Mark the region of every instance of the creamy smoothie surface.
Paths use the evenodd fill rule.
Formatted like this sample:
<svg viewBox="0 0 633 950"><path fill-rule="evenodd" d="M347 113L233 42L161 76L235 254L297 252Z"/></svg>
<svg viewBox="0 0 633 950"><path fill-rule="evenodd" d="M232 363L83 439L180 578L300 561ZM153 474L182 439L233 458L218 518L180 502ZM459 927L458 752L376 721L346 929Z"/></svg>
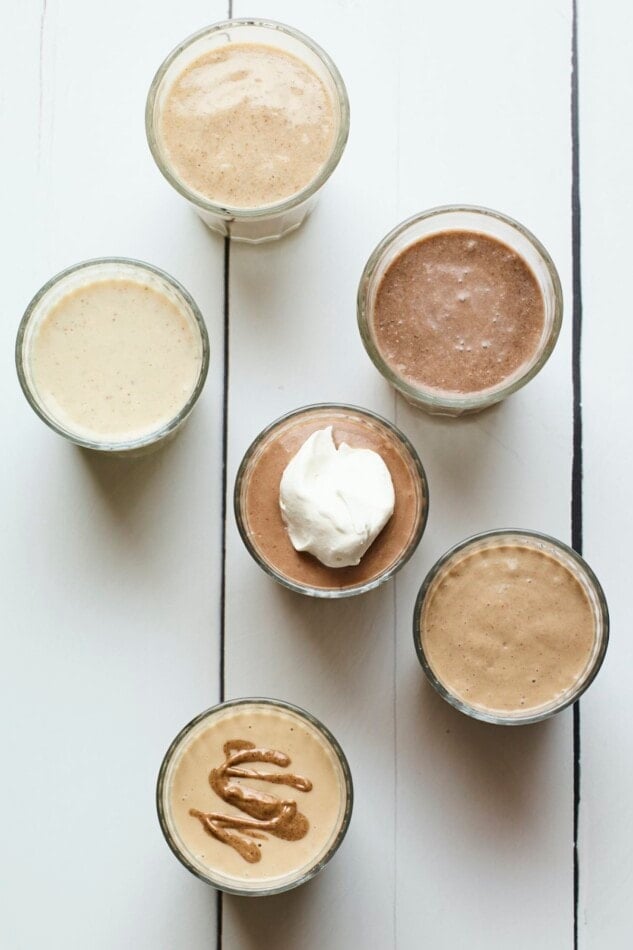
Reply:
<svg viewBox="0 0 633 950"><path fill-rule="evenodd" d="M200 331L193 321L174 300L140 280L113 277L93 281L66 294L44 316L34 331L29 350L29 365L34 388L43 405L53 418L77 436L96 441L131 441L156 431L173 419L187 403L199 378L203 353Z"/></svg>
<svg viewBox="0 0 633 950"><path fill-rule="evenodd" d="M428 662L439 681L452 693L467 703L483 711L524 714L550 704L575 686L586 670L593 653L596 636L596 622L589 598L582 584L559 558L539 548L524 544L500 543L458 555L449 562L432 583L422 609L419 633Z"/></svg>
<svg viewBox="0 0 633 950"><path fill-rule="evenodd" d="M168 159L179 178L190 188L213 201L235 207L251 208L276 202L296 194L313 180L330 155L335 140L336 124L332 99L324 84L314 71L295 56L274 47L255 43L230 43L223 47L207 52L188 65L176 78L166 95L159 122L159 134Z"/></svg>
<svg viewBox="0 0 633 950"><path fill-rule="evenodd" d="M343 770L329 742L312 724L292 712L262 703L235 707L210 718L177 753L169 785L169 820L175 832L180 849L199 867L239 881L261 882L304 873L327 853L343 823L347 801L347 790Z"/></svg>
<svg viewBox="0 0 633 950"><path fill-rule="evenodd" d="M500 240L475 231L448 230L430 235L405 248L388 267L377 290L374 309L373 332L376 344L383 358L396 374L412 385L449 393L468 394L490 389L510 378L533 358L539 347L544 328L545 314L544 300L537 278L525 259Z"/></svg>
<svg viewBox="0 0 633 950"><path fill-rule="evenodd" d="M427 502L421 495L421 481L410 459L392 433L385 428L372 423L361 415L343 414L325 409L296 416L270 433L251 462L242 495L242 514L251 542L261 557L282 575L297 583L317 588L346 588L365 583L381 574L396 562L411 540ZM392 515L357 565L345 567L328 567L311 554L296 550L291 542L280 508L280 485L285 469L312 434L330 425L335 446L345 443L353 448L370 449L377 453L385 464L392 482L395 501Z"/></svg>

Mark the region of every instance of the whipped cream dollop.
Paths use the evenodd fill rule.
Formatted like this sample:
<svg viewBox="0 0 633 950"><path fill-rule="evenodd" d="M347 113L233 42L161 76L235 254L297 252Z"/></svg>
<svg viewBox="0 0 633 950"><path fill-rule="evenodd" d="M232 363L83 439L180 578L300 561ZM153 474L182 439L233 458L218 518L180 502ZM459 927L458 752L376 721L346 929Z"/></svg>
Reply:
<svg viewBox="0 0 633 950"><path fill-rule="evenodd" d="M335 568L357 565L393 514L395 502L394 488L388 468L379 454L371 449L353 448L343 442L337 449L333 439L332 426L313 432L285 468L280 484L279 505L292 545L298 551L310 553L326 566Z"/></svg>

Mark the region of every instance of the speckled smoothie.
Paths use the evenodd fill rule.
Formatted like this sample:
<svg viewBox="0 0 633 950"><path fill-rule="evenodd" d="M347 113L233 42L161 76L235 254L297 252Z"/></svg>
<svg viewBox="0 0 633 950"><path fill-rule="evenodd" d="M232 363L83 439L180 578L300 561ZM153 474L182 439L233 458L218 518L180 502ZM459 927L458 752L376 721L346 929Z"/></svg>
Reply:
<svg viewBox="0 0 633 950"><path fill-rule="evenodd" d="M203 347L199 328L174 298L147 283L128 276L96 278L62 295L44 315L32 334L28 351L30 381L38 400L55 421L76 436L97 442L125 442L141 439L158 430L176 417L189 400L200 377Z"/></svg>
<svg viewBox="0 0 633 950"><path fill-rule="evenodd" d="M167 159L180 179L191 189L214 202L238 208L259 207L283 200L299 192L314 179L332 152L336 133L336 123L332 99L323 82L310 67L291 54L275 47L257 43L229 43L205 53L186 66L167 91L161 112L158 131Z"/></svg>
<svg viewBox="0 0 633 950"><path fill-rule="evenodd" d="M431 234L405 248L387 267L377 291L373 319L373 334L377 348L387 365L408 384L441 393L470 394L488 390L518 375L539 349L544 330L545 306L538 280L525 259L502 241L482 233L469 230L447 230Z"/></svg>
<svg viewBox="0 0 633 950"><path fill-rule="evenodd" d="M596 614L585 586L563 557L537 543L513 543L509 540L468 548L449 559L430 584L418 620L418 633L429 665L435 676L452 695L473 707L492 714L524 715L560 701L585 676L596 647L597 631Z"/></svg>
<svg viewBox="0 0 633 950"><path fill-rule="evenodd" d="M194 868L217 879L217 884L232 883L244 888L295 882L326 856L349 816L350 792L341 760L326 736L307 719L288 709L261 700L212 710L179 744L167 766L160 796L163 819L174 844Z"/></svg>

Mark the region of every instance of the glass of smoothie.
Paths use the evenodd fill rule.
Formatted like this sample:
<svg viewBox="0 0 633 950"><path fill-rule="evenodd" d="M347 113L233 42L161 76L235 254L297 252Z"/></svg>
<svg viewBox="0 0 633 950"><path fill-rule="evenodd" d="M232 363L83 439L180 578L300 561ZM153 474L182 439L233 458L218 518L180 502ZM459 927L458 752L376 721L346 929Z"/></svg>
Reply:
<svg viewBox="0 0 633 950"><path fill-rule="evenodd" d="M338 742L325 726L306 711L283 701L263 698L247 698L225 702L202 713L181 730L168 749L161 766L157 786L157 808L161 828L171 850L187 869L204 881L225 892L246 896L267 896L292 889L314 877L329 862L341 844L350 822L353 802L353 785L348 763Z"/></svg>
<svg viewBox="0 0 633 950"><path fill-rule="evenodd" d="M417 452L403 433L389 422L369 410L338 403L324 403L300 408L285 415L263 430L248 449L238 470L233 497L238 529L249 553L265 572L290 590L315 597L338 598L364 593L389 580L412 556L425 530L430 496L426 476Z"/></svg>
<svg viewBox="0 0 633 950"><path fill-rule="evenodd" d="M544 534L525 530L508 529L485 532L459 543L438 560L425 579L416 602L413 625L415 648L427 678L440 695L457 709L474 718L500 725L518 725L538 722L557 713L579 698L596 676L604 659L609 633L608 609L601 585L585 561L567 545Z"/></svg>
<svg viewBox="0 0 633 950"><path fill-rule="evenodd" d="M56 275L41 288L29 304L19 327L16 344L16 364L20 383L31 407L53 430L79 446L108 453L138 453L173 435L188 417L203 388L209 366L209 342L203 318L191 296L173 277L148 264L125 258L101 258L80 263Z"/></svg>
<svg viewBox="0 0 633 950"><path fill-rule="evenodd" d="M327 53L308 37L284 24L266 20L236 19L211 25L185 40L168 55L151 83L146 108L146 133L152 154L165 179L188 200L209 228L231 238L255 243L279 238L301 225L342 156L349 132L349 102L341 75Z"/></svg>
<svg viewBox="0 0 633 950"><path fill-rule="evenodd" d="M563 309L561 284L553 261L542 244L524 226L497 211L471 206L444 206L420 213L399 225L380 242L369 258L359 285L357 305L359 330L366 349L376 368L412 404L434 414L456 416L484 409L518 390L537 374L551 354L559 334Z"/></svg>

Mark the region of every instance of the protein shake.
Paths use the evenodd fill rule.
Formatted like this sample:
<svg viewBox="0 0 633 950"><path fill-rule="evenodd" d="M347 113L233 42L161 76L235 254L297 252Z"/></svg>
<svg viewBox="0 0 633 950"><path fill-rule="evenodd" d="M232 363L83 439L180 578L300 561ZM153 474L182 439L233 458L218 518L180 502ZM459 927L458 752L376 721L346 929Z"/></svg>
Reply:
<svg viewBox="0 0 633 950"><path fill-rule="evenodd" d="M191 871L220 889L249 895L277 893L307 881L329 861L345 835L352 809L352 785L347 762L335 739L315 718L293 706L273 700L237 700L211 709L185 727L168 750L159 775L157 802L162 829L172 850Z"/></svg>
<svg viewBox="0 0 633 950"><path fill-rule="evenodd" d="M608 614L600 584L583 560L566 546L550 538L530 532L491 532L462 543L442 558L428 576L418 598L414 619L414 639L423 668L441 694L464 712L493 722L516 723L539 720L565 707L583 691L596 674L605 652L608 635Z"/></svg>
<svg viewBox="0 0 633 950"><path fill-rule="evenodd" d="M359 325L365 346L378 369L413 403L431 411L454 415L483 408L514 392L538 371L553 348L559 329L562 310L560 284L549 255L531 234L510 219L484 209L437 209L407 221L381 242L368 263L359 288Z"/></svg>
<svg viewBox="0 0 633 950"><path fill-rule="evenodd" d="M195 304L183 288L167 275L150 266L123 259L106 259L84 263L64 272L46 285L29 306L18 335L17 354L19 378L33 407L52 428L79 444L108 451L122 451L153 443L173 432L187 416L203 385L208 365L208 342L204 324Z"/></svg>
<svg viewBox="0 0 633 950"><path fill-rule="evenodd" d="M390 578L414 552L424 530L428 509L428 487L420 460L405 436L383 419L365 410L338 404L323 404L294 411L264 430L247 451L239 470L235 488L235 513L241 535L249 551L258 563L277 580L294 590L315 596L340 597L363 592ZM333 443L332 452L343 448L367 450L379 457L372 464L386 467L393 492L393 507L386 511L381 493L371 501L372 474L362 477L352 461L352 468L340 483L332 481L331 472L321 471L321 477L326 483L326 491L318 496L317 510L337 518L333 499L346 494L345 508L353 512L359 530L337 524L328 533L322 521L311 526L300 520L289 525L288 501L292 496L292 486L286 478L288 493L281 492L283 475L316 433L321 433L322 444ZM341 536L341 550L330 549L330 557L325 556L332 534ZM311 453L303 461L309 470L323 460ZM370 491L349 494L349 483L366 487ZM340 567L342 549L351 557ZM297 542L300 534L305 544Z"/></svg>
<svg viewBox="0 0 633 950"><path fill-rule="evenodd" d="M147 109L148 142L159 167L171 183L193 203L210 226L238 238L257 241L279 236L302 222L309 207L305 203L320 188L339 160L347 135L348 113L347 99L340 75L329 58L312 41L288 27L273 23L233 21L208 28L181 44L162 65L151 87Z"/></svg>

